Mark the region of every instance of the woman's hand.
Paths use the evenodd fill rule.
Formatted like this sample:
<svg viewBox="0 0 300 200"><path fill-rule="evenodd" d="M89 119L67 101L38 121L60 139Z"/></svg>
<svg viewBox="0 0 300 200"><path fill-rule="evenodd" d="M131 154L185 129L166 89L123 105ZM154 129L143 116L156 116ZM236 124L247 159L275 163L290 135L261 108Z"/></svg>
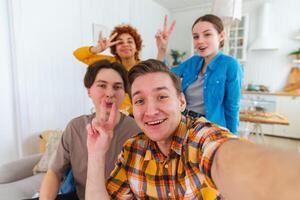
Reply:
<svg viewBox="0 0 300 200"><path fill-rule="evenodd" d="M91 124L88 124L86 128L88 133L87 138L87 147L89 156L94 155L98 157L103 157L108 150L110 146L112 138L113 138L113 130L116 122L117 116L117 108L115 103L114 102L111 108L107 108L105 104L106 104L104 100L101 103L101 109L100 111L96 110L96 118L93 119Z"/></svg>
<svg viewBox="0 0 300 200"><path fill-rule="evenodd" d="M90 51L92 52L90 53L97 54L103 52L105 50L110 47L119 43L120 42L119 40L113 41L113 39L119 34L117 33L116 33L109 37L108 39L104 37L102 37L102 32L100 32L98 42L96 46L91 47Z"/></svg>
<svg viewBox="0 0 300 200"><path fill-rule="evenodd" d="M174 19L169 29L167 27L167 15L165 15L164 20L163 31L159 30L157 32L155 36L156 40L157 50L158 48L158 54L157 59L162 61L163 60L164 60L168 44L168 42L169 38L173 31L175 26L176 22Z"/></svg>

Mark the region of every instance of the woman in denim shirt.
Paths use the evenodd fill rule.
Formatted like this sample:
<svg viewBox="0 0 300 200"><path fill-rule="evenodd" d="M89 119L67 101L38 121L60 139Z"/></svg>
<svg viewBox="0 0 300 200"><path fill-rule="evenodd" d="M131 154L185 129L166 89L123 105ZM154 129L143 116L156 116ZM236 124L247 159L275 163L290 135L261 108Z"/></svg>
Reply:
<svg viewBox="0 0 300 200"><path fill-rule="evenodd" d="M210 14L199 17L194 23L192 27L192 32L194 48L199 54L192 57L170 70L182 78L182 88L187 100L187 113L190 115L204 115L207 119L224 127L228 128L231 132L236 134L238 129L240 101L243 72L240 64L236 59L222 53L221 49L224 44L224 29L223 24L220 18ZM164 57L169 36L167 32L164 31L156 33L156 37L160 58Z"/></svg>

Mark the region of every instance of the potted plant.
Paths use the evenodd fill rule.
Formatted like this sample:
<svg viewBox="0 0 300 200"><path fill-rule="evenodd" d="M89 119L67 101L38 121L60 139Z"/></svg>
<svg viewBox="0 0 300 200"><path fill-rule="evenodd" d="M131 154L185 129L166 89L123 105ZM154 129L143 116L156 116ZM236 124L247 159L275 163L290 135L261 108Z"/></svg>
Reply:
<svg viewBox="0 0 300 200"><path fill-rule="evenodd" d="M298 48L298 49L289 53L289 55L295 55L296 57L296 59L300 60L300 48Z"/></svg>
<svg viewBox="0 0 300 200"><path fill-rule="evenodd" d="M181 63L181 59L186 55L186 52L181 53L177 50L171 49L171 53L170 54L173 59L173 61L172 65L177 65Z"/></svg>

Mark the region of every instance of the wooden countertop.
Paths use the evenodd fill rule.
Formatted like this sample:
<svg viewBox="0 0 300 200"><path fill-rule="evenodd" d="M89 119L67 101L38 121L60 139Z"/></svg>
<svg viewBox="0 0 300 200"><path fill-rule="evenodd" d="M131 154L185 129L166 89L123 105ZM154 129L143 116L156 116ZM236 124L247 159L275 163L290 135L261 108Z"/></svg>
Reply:
<svg viewBox="0 0 300 200"><path fill-rule="evenodd" d="M243 89L242 94L247 94L260 95L264 95L279 96L300 96L300 91L286 92L282 91L274 92L262 92L250 91L246 91L244 90Z"/></svg>
<svg viewBox="0 0 300 200"><path fill-rule="evenodd" d="M288 125L289 125L289 122L287 117L279 113L275 112L267 112L249 111L240 111L240 121L255 123L269 124Z"/></svg>

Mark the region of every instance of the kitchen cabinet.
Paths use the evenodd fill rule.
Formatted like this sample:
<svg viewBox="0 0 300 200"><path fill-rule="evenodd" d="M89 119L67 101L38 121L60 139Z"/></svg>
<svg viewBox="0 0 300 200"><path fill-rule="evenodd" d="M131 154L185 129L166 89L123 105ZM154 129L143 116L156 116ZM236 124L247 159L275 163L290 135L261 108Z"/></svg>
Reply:
<svg viewBox="0 0 300 200"><path fill-rule="evenodd" d="M280 126L276 125L275 124L274 129L272 134L275 135L287 137L296 138L300 139L300 122L299 118L300 108L300 96L296 97L286 96L279 96L277 97L276 106L276 111L284 114L288 117L289 121L289 126Z"/></svg>
<svg viewBox="0 0 300 200"><path fill-rule="evenodd" d="M270 95L250 94L243 94L241 101L241 110L252 110L256 108L260 109L264 108L263 109L268 112L277 112L282 114L288 117L289 125L277 125L261 124L262 130L264 134L277 136L284 137L300 139L300 122L299 118L300 108L300 96L286 96L274 94ZM243 133L246 128L251 131L254 125L253 123L249 124L252 126L248 127L246 122L240 122L239 132Z"/></svg>
<svg viewBox="0 0 300 200"><path fill-rule="evenodd" d="M248 15L244 15L243 17L242 15L241 21L231 26L229 31L228 46L228 54L238 59L238 60L242 62L246 61L246 55L248 35Z"/></svg>

